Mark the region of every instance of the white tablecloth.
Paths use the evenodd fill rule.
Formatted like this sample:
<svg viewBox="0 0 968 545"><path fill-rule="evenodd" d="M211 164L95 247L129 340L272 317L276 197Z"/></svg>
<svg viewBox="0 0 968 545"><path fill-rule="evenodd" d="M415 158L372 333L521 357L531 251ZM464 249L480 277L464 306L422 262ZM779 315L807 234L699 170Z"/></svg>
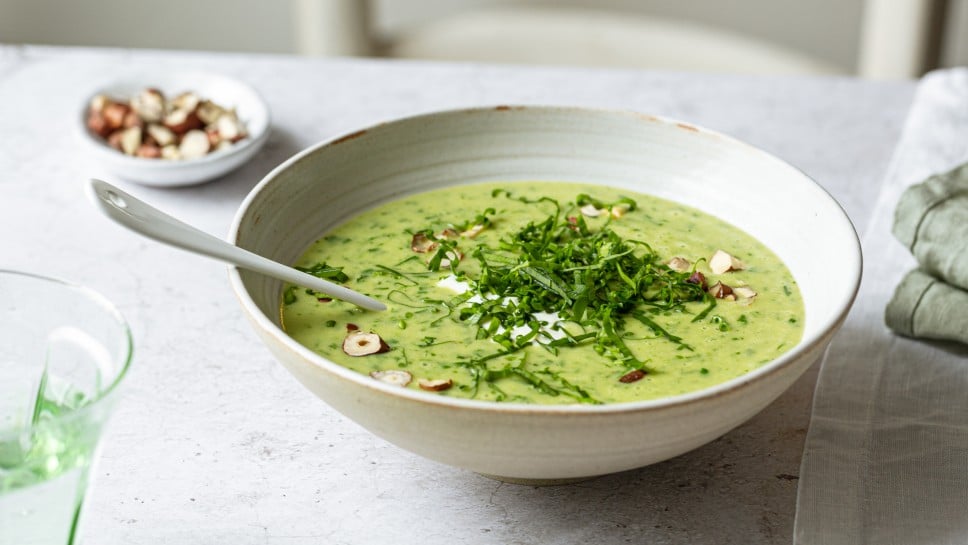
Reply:
<svg viewBox="0 0 968 545"><path fill-rule="evenodd" d="M916 264L906 248L890 235L894 208L904 188L968 160L968 70L953 70L933 73L922 80L869 225L861 236L866 263L860 294L843 329L831 345L820 373L801 471L795 534L797 544L939 545L968 543L968 347L947 343L925 342L894 336L883 323L884 308L899 280ZM960 241L964 251L968 251L968 241Z"/></svg>

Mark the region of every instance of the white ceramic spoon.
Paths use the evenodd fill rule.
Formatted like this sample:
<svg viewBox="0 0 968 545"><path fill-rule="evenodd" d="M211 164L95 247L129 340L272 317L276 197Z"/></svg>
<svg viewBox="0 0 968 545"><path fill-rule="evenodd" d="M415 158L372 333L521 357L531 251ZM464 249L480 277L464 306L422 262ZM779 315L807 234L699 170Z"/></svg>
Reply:
<svg viewBox="0 0 968 545"><path fill-rule="evenodd" d="M146 237L180 248L227 262L248 270L315 290L337 299L348 302L368 310L382 311L387 309L383 303L359 293L271 260L238 247L186 224L166 214L101 180L90 179L91 198L102 212L116 222Z"/></svg>

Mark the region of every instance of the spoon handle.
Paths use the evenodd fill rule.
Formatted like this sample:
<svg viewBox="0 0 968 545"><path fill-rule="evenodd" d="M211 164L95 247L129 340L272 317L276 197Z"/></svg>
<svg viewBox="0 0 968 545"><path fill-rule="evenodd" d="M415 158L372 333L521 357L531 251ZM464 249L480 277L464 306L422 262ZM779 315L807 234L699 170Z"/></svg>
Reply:
<svg viewBox="0 0 968 545"><path fill-rule="evenodd" d="M386 310L386 305L367 296L260 256L199 230L172 217L107 183L96 179L91 179L90 187L93 200L104 214L116 222L140 234L157 241L233 264L246 269L322 292L329 296L351 303L366 309L379 311Z"/></svg>

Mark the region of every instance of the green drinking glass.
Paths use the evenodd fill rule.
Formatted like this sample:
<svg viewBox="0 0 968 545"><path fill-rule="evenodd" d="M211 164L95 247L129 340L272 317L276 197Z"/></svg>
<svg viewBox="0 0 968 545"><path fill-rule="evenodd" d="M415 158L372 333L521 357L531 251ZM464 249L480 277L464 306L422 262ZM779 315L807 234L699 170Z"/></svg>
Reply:
<svg viewBox="0 0 968 545"><path fill-rule="evenodd" d="M103 428L119 396L118 391L131 362L132 344L129 328L117 310L102 296L84 287L26 273L0 270L0 544L21 545L68 545L78 543L78 527L91 473Z"/></svg>

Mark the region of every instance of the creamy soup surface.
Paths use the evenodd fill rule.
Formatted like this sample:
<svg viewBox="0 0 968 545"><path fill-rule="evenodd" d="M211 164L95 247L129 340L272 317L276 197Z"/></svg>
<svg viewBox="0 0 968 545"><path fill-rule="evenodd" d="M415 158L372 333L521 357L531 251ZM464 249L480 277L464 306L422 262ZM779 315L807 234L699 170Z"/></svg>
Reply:
<svg viewBox="0 0 968 545"><path fill-rule="evenodd" d="M803 334L804 309L800 293L792 274L768 248L738 228L695 209L654 197L600 186L550 182L504 182L454 187L415 195L371 209L319 238L295 265L387 303L387 312L369 312L297 286L286 286L280 307L285 331L304 346L345 367L371 377L435 395L518 403L611 403L653 399L700 390L747 373L795 346ZM724 253L732 270L713 272L722 267Z"/></svg>

